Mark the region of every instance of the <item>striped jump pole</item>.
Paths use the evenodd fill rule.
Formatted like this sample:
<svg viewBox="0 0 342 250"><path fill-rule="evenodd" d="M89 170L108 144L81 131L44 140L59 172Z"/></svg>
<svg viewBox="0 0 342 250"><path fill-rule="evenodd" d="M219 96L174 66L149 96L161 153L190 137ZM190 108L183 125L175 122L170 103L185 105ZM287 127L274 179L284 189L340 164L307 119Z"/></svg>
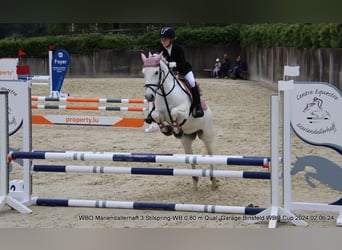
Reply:
<svg viewBox="0 0 342 250"><path fill-rule="evenodd" d="M182 176L215 177L245 178L252 179L270 179L270 172L241 171L221 170L197 169L186 169L164 168L153 168L131 167L121 167L99 166L90 166L68 165L33 165L31 168L32 171L37 172L53 172L76 173L91 173L114 174L121 174L144 175L153 175L176 176Z"/></svg>
<svg viewBox="0 0 342 250"><path fill-rule="evenodd" d="M194 212L216 213L237 214L243 214L254 215L262 212L266 208L254 207L225 206L219 205L211 205L189 204L166 203L148 202L124 201L116 201L94 200L87 200L65 199L54 199L38 198L34 198L33 203L39 206L52 206L75 207L83 207L104 208L127 209L134 209L157 210L175 211Z"/></svg>
<svg viewBox="0 0 342 250"><path fill-rule="evenodd" d="M23 80L31 80L31 84L34 86L34 85L41 86L49 86L50 76L44 75L18 75L18 79Z"/></svg>
<svg viewBox="0 0 342 250"><path fill-rule="evenodd" d="M9 157L13 159L39 159L62 160L99 161L117 161L134 162L169 163L205 164L237 165L243 165L260 166L268 168L270 159L269 157L239 156L209 155L174 154L161 154L139 153L92 152L68 151L36 151L32 152L10 152Z"/></svg>
<svg viewBox="0 0 342 250"><path fill-rule="evenodd" d="M142 107L122 107L102 106L91 106L71 105L52 105L36 104L32 104L31 107L33 109L52 109L71 110L85 110L90 111L88 110L108 111L127 111L142 112L146 111L146 108Z"/></svg>
<svg viewBox="0 0 342 250"><path fill-rule="evenodd" d="M19 74L18 79L23 80L49 80L50 78L50 76L44 75L20 75Z"/></svg>
<svg viewBox="0 0 342 250"><path fill-rule="evenodd" d="M142 104L147 103L147 101L143 99L129 99L121 98L123 99L115 98L102 98L82 97L57 97L37 96L32 96L31 99L33 101L42 101L63 102L78 102L99 103L119 103L138 104Z"/></svg>

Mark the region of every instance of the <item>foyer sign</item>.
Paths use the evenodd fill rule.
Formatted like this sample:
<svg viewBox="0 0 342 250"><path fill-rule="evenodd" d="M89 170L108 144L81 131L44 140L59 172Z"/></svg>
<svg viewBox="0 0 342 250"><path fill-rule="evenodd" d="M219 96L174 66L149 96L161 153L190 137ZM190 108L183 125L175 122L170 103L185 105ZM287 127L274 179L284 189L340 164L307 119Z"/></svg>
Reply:
<svg viewBox="0 0 342 250"><path fill-rule="evenodd" d="M295 82L294 87L292 92L291 123L293 129L297 136L306 142L314 145L331 147L342 154L342 92L333 85L322 82Z"/></svg>
<svg viewBox="0 0 342 250"><path fill-rule="evenodd" d="M52 91L55 91L60 92L62 87L63 82L69 66L70 62L70 58L68 53L63 49L59 49L54 52L52 60Z"/></svg>

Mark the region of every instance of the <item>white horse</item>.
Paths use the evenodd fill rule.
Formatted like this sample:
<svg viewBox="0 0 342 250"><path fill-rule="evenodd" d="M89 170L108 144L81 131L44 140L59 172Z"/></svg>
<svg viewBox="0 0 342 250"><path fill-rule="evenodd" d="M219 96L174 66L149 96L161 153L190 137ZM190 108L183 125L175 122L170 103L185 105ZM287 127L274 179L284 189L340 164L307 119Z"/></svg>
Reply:
<svg viewBox="0 0 342 250"><path fill-rule="evenodd" d="M141 56L143 63L143 68L142 72L144 76L145 86L145 97L147 101L154 102L155 107L151 114L152 117L158 124L162 133L166 135L170 135L174 134L175 137L180 138L186 154L193 154L192 144L197 136L204 142L208 155L213 155L214 147L213 143L215 134L212 118L212 112L208 106L204 106L204 116L199 118L194 118L191 114L192 104L190 91L181 83L171 71L167 62L163 60L162 54L152 55L150 54L147 58L142 52ZM211 179L212 184L211 187L213 190L217 189L218 181L213 176ZM198 177L193 177L194 188L197 189ZM196 168L195 164L192 164L192 169ZM213 165L210 165L210 169L213 169Z"/></svg>

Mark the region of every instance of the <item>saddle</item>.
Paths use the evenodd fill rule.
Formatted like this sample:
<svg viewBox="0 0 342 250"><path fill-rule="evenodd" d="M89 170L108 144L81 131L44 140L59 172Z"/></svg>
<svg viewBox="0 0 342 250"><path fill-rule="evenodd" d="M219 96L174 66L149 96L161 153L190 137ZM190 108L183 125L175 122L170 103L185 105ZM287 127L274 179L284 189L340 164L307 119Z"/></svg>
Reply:
<svg viewBox="0 0 342 250"><path fill-rule="evenodd" d="M176 78L177 78L182 84L187 93L190 98L191 102L193 104L193 99L191 90L191 86L187 80L181 76L179 75L178 74ZM203 110L207 110L208 108L208 106L205 101L202 97L200 97L201 105L201 106ZM199 84L197 83L196 83L198 87L200 95L202 91ZM193 105L192 105L191 109L192 111L193 106Z"/></svg>

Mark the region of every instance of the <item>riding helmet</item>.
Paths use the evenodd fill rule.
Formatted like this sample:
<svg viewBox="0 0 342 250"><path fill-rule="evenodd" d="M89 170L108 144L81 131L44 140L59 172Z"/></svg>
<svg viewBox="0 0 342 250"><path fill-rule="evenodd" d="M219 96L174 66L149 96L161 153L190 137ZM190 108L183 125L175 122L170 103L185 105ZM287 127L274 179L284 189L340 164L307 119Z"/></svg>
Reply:
<svg viewBox="0 0 342 250"><path fill-rule="evenodd" d="M160 38L168 38L170 39L175 38L175 32L173 28L171 27L165 27L161 28L159 35Z"/></svg>

